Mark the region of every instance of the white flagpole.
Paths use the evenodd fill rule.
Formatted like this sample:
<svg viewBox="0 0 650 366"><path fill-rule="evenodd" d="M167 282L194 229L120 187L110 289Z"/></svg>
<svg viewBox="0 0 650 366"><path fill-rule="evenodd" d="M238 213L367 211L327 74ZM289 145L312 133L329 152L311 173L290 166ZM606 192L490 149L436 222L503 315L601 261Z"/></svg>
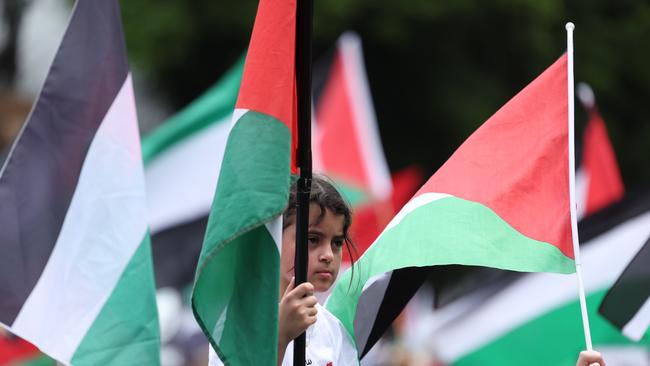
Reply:
<svg viewBox="0 0 650 366"><path fill-rule="evenodd" d="M570 209L572 232L572 237L579 294L581 312L587 350L592 350L592 344L587 310L585 293L583 279L582 280L581 262L579 248L579 240L577 224L577 217L576 213L577 209L575 197L575 170L574 115L574 81L573 58L573 31L575 27L573 23L569 22L565 26L567 33L567 56L568 60L567 64L568 70L568 119L569 161Z"/></svg>

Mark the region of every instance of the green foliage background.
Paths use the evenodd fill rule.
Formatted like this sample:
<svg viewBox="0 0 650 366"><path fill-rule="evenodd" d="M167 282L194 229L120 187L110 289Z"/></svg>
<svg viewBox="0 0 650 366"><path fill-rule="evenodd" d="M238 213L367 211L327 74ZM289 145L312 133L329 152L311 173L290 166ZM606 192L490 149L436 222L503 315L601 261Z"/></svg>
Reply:
<svg viewBox="0 0 650 366"><path fill-rule="evenodd" d="M650 186L650 2L641 0L587 0L565 1L499 0L489 1L467 0L315 0L314 55L316 59L332 50L337 37L346 30L356 30L363 39L367 68L385 150L392 171L416 162L428 174L433 173L465 138L502 105L555 60L566 48L565 21L575 22L576 81L587 81L592 86L618 155L627 187ZM122 0L124 23L131 60L155 82L157 87L177 109L189 102L212 84L244 51L248 43L257 5L256 0ZM577 107L578 132L584 124L584 113Z"/></svg>

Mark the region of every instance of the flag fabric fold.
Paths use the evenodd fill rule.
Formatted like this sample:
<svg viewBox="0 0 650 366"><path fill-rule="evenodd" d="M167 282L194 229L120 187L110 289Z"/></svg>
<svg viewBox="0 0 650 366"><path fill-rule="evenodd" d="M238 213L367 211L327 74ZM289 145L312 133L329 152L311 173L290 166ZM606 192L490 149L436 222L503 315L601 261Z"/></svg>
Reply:
<svg viewBox="0 0 650 366"><path fill-rule="evenodd" d="M599 312L629 338L637 342L643 337L648 335L650 326L650 238L649 238L627 266L616 282L608 291L599 308ZM650 228L648 228L648 237L650 237Z"/></svg>
<svg viewBox="0 0 650 366"><path fill-rule="evenodd" d="M563 56L499 110L472 135L429 180L394 218L356 264L353 279L351 271L347 271L340 279L326 305L329 310L340 319L346 328L355 338L359 352L364 352L383 298L391 297L388 291L392 276L407 268L451 264L478 265L519 271L573 273L574 268L569 198L567 55Z"/></svg>
<svg viewBox="0 0 650 366"><path fill-rule="evenodd" d="M296 143L295 136L296 111L295 56L296 1L262 0L259 5L246 60L232 125L224 153L203 246L197 269L192 297L192 306L196 319L222 361L227 365L252 364L275 364L277 360L277 325L279 293L279 259L282 231L281 215L287 204L292 172L296 172L294 155Z"/></svg>
<svg viewBox="0 0 650 366"><path fill-rule="evenodd" d="M41 92L0 174L0 321L14 333L32 343L62 363L76 365L129 365L159 363L159 336L152 265L147 224L143 169L136 112L122 29L118 2L111 0L94 1L78 0L68 27Z"/></svg>

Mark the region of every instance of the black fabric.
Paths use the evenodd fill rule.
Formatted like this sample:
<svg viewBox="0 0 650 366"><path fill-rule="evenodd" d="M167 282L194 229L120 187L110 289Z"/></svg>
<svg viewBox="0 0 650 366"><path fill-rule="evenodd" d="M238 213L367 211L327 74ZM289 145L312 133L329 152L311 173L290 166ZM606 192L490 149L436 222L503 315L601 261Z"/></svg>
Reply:
<svg viewBox="0 0 650 366"><path fill-rule="evenodd" d="M650 239L649 239L635 256L614 285L608 292L602 302L599 308L599 312L616 326L621 329L633 318L650 296ZM650 237L650 226L648 229L648 236Z"/></svg>
<svg viewBox="0 0 650 366"><path fill-rule="evenodd" d="M433 267L427 283L433 288L434 298L434 308L439 309L457 300L462 297L479 289L484 289L488 287L496 289L501 288L514 281L521 276L521 272L510 271L478 266L450 265ZM498 287L492 287L498 284Z"/></svg>
<svg viewBox="0 0 650 366"><path fill-rule="evenodd" d="M193 282L195 271L201 251L204 236L207 225L208 217L206 216L187 223L181 224L152 235L152 248L156 285L158 288L165 287L172 287L181 290Z"/></svg>
<svg viewBox="0 0 650 366"><path fill-rule="evenodd" d="M68 27L37 101L7 161L0 178L0 321L6 324L12 323L38 280L53 249L74 192L86 154L97 130L129 73L121 24L119 5L116 0L78 0Z"/></svg>
<svg viewBox="0 0 650 366"><path fill-rule="evenodd" d="M382 300L376 319L366 344L360 356L363 357L381 337L428 277L432 267L409 267L393 271L390 281L386 290L386 295Z"/></svg>

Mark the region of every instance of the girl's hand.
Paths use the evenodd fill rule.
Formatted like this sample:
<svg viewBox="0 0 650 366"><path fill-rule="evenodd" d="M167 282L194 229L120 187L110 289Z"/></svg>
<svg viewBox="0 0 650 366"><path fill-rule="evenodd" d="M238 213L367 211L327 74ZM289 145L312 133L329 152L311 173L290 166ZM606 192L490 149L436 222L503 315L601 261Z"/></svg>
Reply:
<svg viewBox="0 0 650 366"><path fill-rule="evenodd" d="M606 366L604 361L600 353L592 350L593 351L583 351L579 354L579 358L575 366Z"/></svg>
<svg viewBox="0 0 650 366"><path fill-rule="evenodd" d="M279 346L286 345L305 331L308 327L316 322L317 308L316 310L317 298L313 295L314 289L312 284L308 282L303 283L294 288L295 278L293 278L289 284L279 304Z"/></svg>

